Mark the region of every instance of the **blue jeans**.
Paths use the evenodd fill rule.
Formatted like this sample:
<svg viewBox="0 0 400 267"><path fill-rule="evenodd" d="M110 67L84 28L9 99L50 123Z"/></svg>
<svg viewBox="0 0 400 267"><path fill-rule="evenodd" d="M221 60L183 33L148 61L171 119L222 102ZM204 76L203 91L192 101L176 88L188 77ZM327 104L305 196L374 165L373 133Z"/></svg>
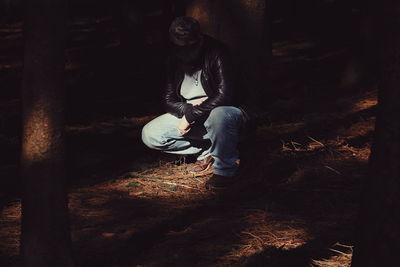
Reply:
<svg viewBox="0 0 400 267"><path fill-rule="evenodd" d="M213 169L215 174L226 176L234 176L238 167L237 161L239 157L238 146L240 128L244 122L244 115L240 109L232 106L221 106L213 109L204 124L196 124L192 125L190 131L182 136L178 133L178 123L180 119L168 113L162 115L154 119L145 125L142 130L142 141L150 148L173 154L197 154L197 160L201 160L211 155L214 159Z"/></svg>

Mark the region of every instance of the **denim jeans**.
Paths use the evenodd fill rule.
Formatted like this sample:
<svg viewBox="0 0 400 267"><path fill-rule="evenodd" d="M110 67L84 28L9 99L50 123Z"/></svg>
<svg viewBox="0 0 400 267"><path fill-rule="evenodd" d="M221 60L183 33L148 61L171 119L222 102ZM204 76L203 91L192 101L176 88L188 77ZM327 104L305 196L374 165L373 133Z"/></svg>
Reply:
<svg viewBox="0 0 400 267"><path fill-rule="evenodd" d="M226 176L234 176L238 167L237 161L239 157L238 147L239 135L240 129L245 120L244 115L240 109L232 106L221 106L213 109L210 113L206 121L202 124L195 123L191 128L189 132L182 136L178 132L178 123L180 119L168 113L162 115L154 119L145 125L142 130L142 140L149 148L156 149L164 152L176 154L197 154L197 160L201 160L209 156L214 158L213 168L215 174Z"/></svg>

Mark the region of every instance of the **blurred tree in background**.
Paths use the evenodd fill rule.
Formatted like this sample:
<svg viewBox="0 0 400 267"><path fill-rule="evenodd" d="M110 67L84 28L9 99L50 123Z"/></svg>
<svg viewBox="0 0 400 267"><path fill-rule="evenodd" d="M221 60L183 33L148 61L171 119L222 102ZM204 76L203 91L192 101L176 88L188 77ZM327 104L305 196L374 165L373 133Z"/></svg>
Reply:
<svg viewBox="0 0 400 267"><path fill-rule="evenodd" d="M71 244L69 227L66 185L65 150L65 121L64 117L65 73L65 41L66 33L65 28L67 16L67 3L63 0L33 0L26 1L25 32L25 45L22 96L22 117L23 123L21 165L22 185L23 183L21 250L23 266L27 267L74 266L71 256Z"/></svg>
<svg viewBox="0 0 400 267"><path fill-rule="evenodd" d="M398 266L397 254L400 248L400 163L400 120L398 115L400 110L400 2L393 0L386 0L375 4L377 12L376 20L379 31L378 38L380 42L378 53L379 62L378 69L378 110L374 140L369 161L369 172L364 187L361 206L361 211L357 227L357 236L352 265L354 267Z"/></svg>

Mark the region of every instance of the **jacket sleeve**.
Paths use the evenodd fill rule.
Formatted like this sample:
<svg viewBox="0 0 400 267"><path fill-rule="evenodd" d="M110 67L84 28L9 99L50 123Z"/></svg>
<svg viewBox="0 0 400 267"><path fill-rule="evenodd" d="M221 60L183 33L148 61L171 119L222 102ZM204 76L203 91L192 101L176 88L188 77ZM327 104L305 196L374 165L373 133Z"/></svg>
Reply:
<svg viewBox="0 0 400 267"><path fill-rule="evenodd" d="M165 98L164 96L165 101L164 103L165 109L167 112L179 118L180 118L186 113L188 109L190 109L192 105L185 102L183 100L181 97L179 97L174 86L174 77L175 73L172 70L171 64L167 64L166 81Z"/></svg>
<svg viewBox="0 0 400 267"><path fill-rule="evenodd" d="M212 62L210 62L210 71L211 77L208 79L212 79L211 84L216 87L215 89L216 93L214 96L210 97L199 106L190 106L184 109L185 116L189 123L192 123L196 121L202 121L206 120L208 116L212 109L219 106L231 105L232 103L234 91L234 85L233 76L234 76L232 63L230 62L230 58L226 49L220 49L211 56Z"/></svg>

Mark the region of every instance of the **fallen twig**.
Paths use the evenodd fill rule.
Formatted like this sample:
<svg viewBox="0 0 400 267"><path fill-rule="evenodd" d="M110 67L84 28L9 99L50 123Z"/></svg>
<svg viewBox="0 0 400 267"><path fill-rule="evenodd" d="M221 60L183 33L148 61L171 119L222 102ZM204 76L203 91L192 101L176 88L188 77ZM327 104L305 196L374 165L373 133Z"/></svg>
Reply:
<svg viewBox="0 0 400 267"><path fill-rule="evenodd" d="M333 245L335 246L339 246L351 249L352 250L354 246L346 245L342 244L338 242Z"/></svg>
<svg viewBox="0 0 400 267"><path fill-rule="evenodd" d="M263 246L265 242L264 241L262 238L251 233L250 232L242 231L241 233L249 235L255 238L260 241Z"/></svg>
<svg viewBox="0 0 400 267"><path fill-rule="evenodd" d="M334 172L339 175L343 175L338 171L329 166L325 165L324 167Z"/></svg>
<svg viewBox="0 0 400 267"><path fill-rule="evenodd" d="M326 145L319 141L309 136L307 136L309 139L323 146L324 147L326 147Z"/></svg>
<svg viewBox="0 0 400 267"><path fill-rule="evenodd" d="M169 182L162 182L165 184L178 186L186 188L195 190L199 190L200 192L200 189L192 187L186 185L180 184Z"/></svg>
<svg viewBox="0 0 400 267"><path fill-rule="evenodd" d="M346 253L332 248L328 249L336 253L343 255L347 257L351 256L351 253Z"/></svg>

